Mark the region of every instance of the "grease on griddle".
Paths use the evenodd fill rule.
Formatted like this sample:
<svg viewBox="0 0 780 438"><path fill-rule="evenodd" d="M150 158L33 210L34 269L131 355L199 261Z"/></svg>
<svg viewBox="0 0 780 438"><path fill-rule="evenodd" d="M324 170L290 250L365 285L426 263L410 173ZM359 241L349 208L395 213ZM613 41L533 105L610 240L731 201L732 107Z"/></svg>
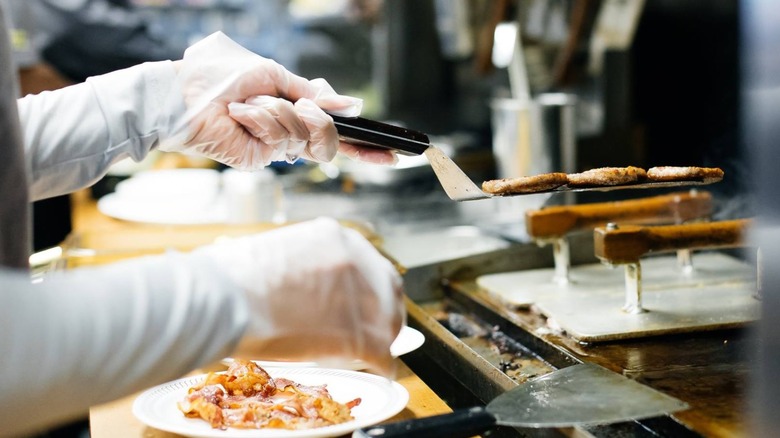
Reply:
<svg viewBox="0 0 780 438"><path fill-rule="evenodd" d="M455 312L450 311L439 315L439 322L479 355L516 382L522 383L532 378L547 374L555 369L521 344L509 337L496 326L489 326L474 318Z"/></svg>

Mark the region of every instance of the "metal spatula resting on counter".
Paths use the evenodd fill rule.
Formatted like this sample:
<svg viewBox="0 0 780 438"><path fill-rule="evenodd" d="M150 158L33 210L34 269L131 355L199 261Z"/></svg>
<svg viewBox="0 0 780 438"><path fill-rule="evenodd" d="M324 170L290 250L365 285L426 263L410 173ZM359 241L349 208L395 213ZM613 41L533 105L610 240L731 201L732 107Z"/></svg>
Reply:
<svg viewBox="0 0 780 438"><path fill-rule="evenodd" d="M520 193L503 193L499 195L485 192L466 175L458 165L440 149L433 145L426 134L406 128L360 117L344 117L332 115L335 124L341 140L347 143L368 147L391 149L407 155L418 155L425 154L441 185L450 199L457 201L485 199L497 196L512 196L542 193L592 191L607 191L621 189L636 189L709 184L721 179L689 179L674 181L661 181L637 182L628 184L602 185L594 187L576 187L564 185L550 189L531 190Z"/></svg>
<svg viewBox="0 0 780 438"><path fill-rule="evenodd" d="M353 433L353 438L382 437L426 438L441 437L454 438L475 436L497 425L531 428L547 428L598 425L649 418L668 414L689 408L687 404L619 374L594 364L583 363L558 370L520 385L495 398L485 407L457 410L453 413L374 426Z"/></svg>

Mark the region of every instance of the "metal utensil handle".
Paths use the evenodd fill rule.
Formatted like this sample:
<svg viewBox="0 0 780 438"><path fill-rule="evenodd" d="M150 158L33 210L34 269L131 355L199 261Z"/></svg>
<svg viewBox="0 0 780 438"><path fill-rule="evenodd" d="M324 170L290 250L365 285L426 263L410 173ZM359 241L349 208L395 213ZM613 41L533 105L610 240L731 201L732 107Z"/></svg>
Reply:
<svg viewBox="0 0 780 438"><path fill-rule="evenodd" d="M408 438L429 438L433 437L466 438L480 434L496 424L496 418L483 407L473 407L475 408L455 410L452 413L379 425L355 431L351 437L356 438L372 438L376 437L391 438L399 437Z"/></svg>
<svg viewBox="0 0 780 438"><path fill-rule="evenodd" d="M346 117L331 115L340 137L343 142L366 147L375 147L395 150L405 154L420 155L429 147L430 143L427 135L421 132L386 123L376 121L359 117Z"/></svg>

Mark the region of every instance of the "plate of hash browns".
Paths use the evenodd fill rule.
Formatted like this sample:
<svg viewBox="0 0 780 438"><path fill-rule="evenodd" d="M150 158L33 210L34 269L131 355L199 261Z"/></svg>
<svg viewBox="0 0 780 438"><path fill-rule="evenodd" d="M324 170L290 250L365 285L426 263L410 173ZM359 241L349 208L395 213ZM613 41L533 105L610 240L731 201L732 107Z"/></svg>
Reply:
<svg viewBox="0 0 780 438"><path fill-rule="evenodd" d="M250 361L236 359L226 371L179 379L146 390L133 401L133 413L141 422L153 428L190 437L263 438L330 437L341 436L388 419L404 409L409 399L408 391L398 383L376 375L350 370L318 368L263 368Z"/></svg>

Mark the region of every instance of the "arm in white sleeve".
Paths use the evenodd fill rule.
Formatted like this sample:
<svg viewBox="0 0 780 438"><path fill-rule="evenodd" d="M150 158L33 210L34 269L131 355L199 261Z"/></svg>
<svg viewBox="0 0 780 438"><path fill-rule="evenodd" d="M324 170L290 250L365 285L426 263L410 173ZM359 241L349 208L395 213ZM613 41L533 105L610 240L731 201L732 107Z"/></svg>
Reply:
<svg viewBox="0 0 780 438"><path fill-rule="evenodd" d="M178 94L170 91L176 87L176 72L171 60L144 64L107 74L90 78L84 83L19 99L18 105L28 163L31 170L30 193L32 201L68 193L92 184L104 175L110 165L128 156L139 162L158 144L161 133L169 125L169 121L183 112L183 102Z"/></svg>
<svg viewBox="0 0 780 438"><path fill-rule="evenodd" d="M84 415L90 407L181 376L195 368L229 355L245 331L249 318L248 307L243 293L215 269L207 257L171 253L163 256L142 258L109 266L70 271L32 285L28 273L0 269L0 324L0 351L4 352L0 364L0 435L15 435Z"/></svg>

